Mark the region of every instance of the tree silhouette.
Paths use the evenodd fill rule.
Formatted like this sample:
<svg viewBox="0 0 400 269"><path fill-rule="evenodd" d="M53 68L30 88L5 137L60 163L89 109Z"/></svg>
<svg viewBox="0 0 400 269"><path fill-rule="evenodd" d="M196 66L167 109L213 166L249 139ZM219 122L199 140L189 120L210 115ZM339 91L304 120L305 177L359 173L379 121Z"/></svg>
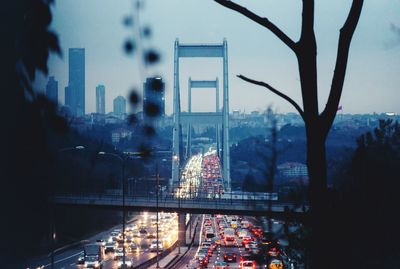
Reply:
<svg viewBox="0 0 400 269"><path fill-rule="evenodd" d="M305 124L307 141L307 163L310 181L309 188L309 195L311 208L310 217L310 224L312 229L310 246L311 250L310 268L326 268L327 254L324 250L324 244L327 244L324 217L327 204L327 174L325 142L335 117L341 96L346 72L350 44L360 16L364 0L353 0L348 16L343 26L340 30L335 68L328 99L325 107L320 114L318 107L317 62L317 45L314 30L314 0L303 0L301 34L298 42L294 41L267 18L258 15L244 7L232 1L226 0L216 0L214 1L245 16L269 30L296 54L299 69L303 107L298 104L291 98L267 83L249 78L243 75L238 75L238 77L250 83L262 86L281 97L293 105L303 119Z"/></svg>

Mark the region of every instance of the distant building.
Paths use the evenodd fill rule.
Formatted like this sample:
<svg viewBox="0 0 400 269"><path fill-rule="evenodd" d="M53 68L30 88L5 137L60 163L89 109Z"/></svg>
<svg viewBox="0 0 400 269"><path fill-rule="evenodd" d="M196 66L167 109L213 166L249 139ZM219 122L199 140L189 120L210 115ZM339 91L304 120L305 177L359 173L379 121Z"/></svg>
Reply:
<svg viewBox="0 0 400 269"><path fill-rule="evenodd" d="M119 143L121 139L126 138L130 139L131 138L132 132L124 128L119 128L117 129L112 131L111 134L111 139L113 144L115 144Z"/></svg>
<svg viewBox="0 0 400 269"><path fill-rule="evenodd" d="M281 176L286 179L291 179L295 178L308 179L308 170L306 165L301 163L293 162L285 162L277 167L278 170Z"/></svg>
<svg viewBox="0 0 400 269"><path fill-rule="evenodd" d="M250 118L256 118L260 117L260 112L258 111L252 111L250 114Z"/></svg>
<svg viewBox="0 0 400 269"><path fill-rule="evenodd" d="M96 113L101 114L105 114L105 86L103 85L98 85L96 88Z"/></svg>
<svg viewBox="0 0 400 269"><path fill-rule="evenodd" d="M146 81L143 86L143 110L145 111L150 107L154 105L158 107L159 110L158 117L163 118L164 118L165 114L165 84L160 77L151 77L146 79ZM145 112L144 117L145 121L147 116L148 117Z"/></svg>
<svg viewBox="0 0 400 269"><path fill-rule="evenodd" d="M126 114L126 100L125 98L121 96L117 96L113 101L113 110L114 114L121 116L122 115Z"/></svg>
<svg viewBox="0 0 400 269"><path fill-rule="evenodd" d="M69 48L69 78L68 85L65 90L66 90L66 97L65 104L70 107L71 110L74 115L80 117L85 115L85 48Z"/></svg>
<svg viewBox="0 0 400 269"><path fill-rule="evenodd" d="M50 76L46 86L46 97L50 100L51 100L56 103L58 103L58 81L55 80L54 76Z"/></svg>
<svg viewBox="0 0 400 269"><path fill-rule="evenodd" d="M240 111L238 110L233 110L232 115L232 119L240 119L241 118Z"/></svg>

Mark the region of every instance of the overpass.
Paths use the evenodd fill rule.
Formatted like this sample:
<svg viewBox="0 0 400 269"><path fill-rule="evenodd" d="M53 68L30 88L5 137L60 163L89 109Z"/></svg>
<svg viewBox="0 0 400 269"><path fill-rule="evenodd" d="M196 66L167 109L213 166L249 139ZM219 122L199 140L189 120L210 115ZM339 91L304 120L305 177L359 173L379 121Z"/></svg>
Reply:
<svg viewBox="0 0 400 269"><path fill-rule="evenodd" d="M193 199L184 199L178 198L172 195L159 197L157 203L157 197L148 196L146 197L125 197L124 205L125 210L159 212L159 211L184 213L205 214L222 214L245 215L267 215L275 217L279 217L302 218L306 215L302 208L295 208L295 203L285 203L278 201L251 199L225 199L219 198L213 199L201 198L197 197ZM90 207L93 208L95 207L107 209L123 209L123 199L121 195L91 194L78 195L66 194L59 194L54 197L54 201L57 205ZM269 210L269 204L271 201L271 210ZM292 212L284 211L289 209ZM306 211L309 209L306 206Z"/></svg>

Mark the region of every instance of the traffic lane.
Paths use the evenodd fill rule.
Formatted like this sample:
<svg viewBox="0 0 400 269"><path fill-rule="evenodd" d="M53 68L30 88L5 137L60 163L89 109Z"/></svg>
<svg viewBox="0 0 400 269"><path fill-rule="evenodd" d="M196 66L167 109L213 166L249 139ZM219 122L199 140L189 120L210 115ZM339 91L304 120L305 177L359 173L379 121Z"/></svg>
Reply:
<svg viewBox="0 0 400 269"><path fill-rule="evenodd" d="M71 266L71 262L74 258L78 258L80 253L83 249L83 245L78 245L78 246L59 251L55 253L54 259L56 267L61 266L61 267L66 266ZM21 268L36 268L43 265L47 268L50 268L51 258L50 254L36 259L32 259L28 261L22 263ZM109 235L113 229L122 229L122 223L107 230L101 232L83 241L86 243L94 243L98 239L107 240ZM137 221L137 217L140 216L136 216L127 222L132 223Z"/></svg>
<svg viewBox="0 0 400 269"><path fill-rule="evenodd" d="M82 247L75 247L75 248L63 251L63 252L55 254L54 259L54 263L56 268L60 268L65 266L69 266L72 263L76 262L79 256L82 251ZM36 268L40 266L44 266L44 268L50 268L51 266L51 256L47 256L35 261L31 261L26 263L26 265L23 265L22 268Z"/></svg>
<svg viewBox="0 0 400 269"><path fill-rule="evenodd" d="M70 250L63 253L55 256L54 264L56 269L69 268L83 268L83 266L76 263L79 256L82 252L82 248L78 249ZM131 260L134 265L138 265L156 256L156 252L151 252L148 248L152 239L140 238L136 241L140 246L141 250L139 252L131 253L127 253L126 256L127 259ZM111 268L117 268L118 261L113 261L113 254L107 254L104 263L104 269ZM28 266L23 268L36 268L39 266L44 265L46 269L51 267L51 261L49 257L44 263L40 262L34 264L34 266Z"/></svg>
<svg viewBox="0 0 400 269"><path fill-rule="evenodd" d="M212 268L216 261L224 261L224 255L227 253L231 253L235 254L237 258L236 261L237 262L226 262L229 264L229 268L239 268L239 262L241 251L242 250L238 247L231 247L219 246L221 247L217 247L215 251L213 253L212 257L210 257L209 262L209 267Z"/></svg>

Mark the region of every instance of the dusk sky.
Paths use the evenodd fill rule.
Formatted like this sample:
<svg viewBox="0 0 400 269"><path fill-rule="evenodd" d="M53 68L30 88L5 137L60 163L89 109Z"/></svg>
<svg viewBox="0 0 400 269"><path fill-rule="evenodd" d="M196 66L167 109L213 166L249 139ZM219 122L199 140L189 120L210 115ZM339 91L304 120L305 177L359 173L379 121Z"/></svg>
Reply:
<svg viewBox="0 0 400 269"><path fill-rule="evenodd" d="M261 87L249 84L237 78L236 74L243 74L253 79L265 81L291 96L301 105L299 78L295 55L277 38L267 30L234 11L229 10L210 0L147 0L140 12L140 26L151 26L152 36L150 40L143 40L142 47L158 49L161 53L161 62L151 69L139 68L141 64L137 53L133 56L126 55L122 49L125 40L133 35L133 29L123 25L123 18L134 11L133 0L58 0L53 7L53 20L52 27L58 34L63 53L63 58L53 55L49 60L50 70L49 75L54 75L59 82L59 93L60 103L64 103L64 88L68 82L68 47L82 47L86 49L86 113L95 112L95 88L99 83L106 86L106 112L112 111L112 100L119 95L126 96L132 86L141 89L146 76L161 75L166 83L166 114L172 113L173 67L173 48L176 37L182 43L221 43L224 37L228 42L228 60L230 100L230 110L239 110L249 112L253 110L265 110L270 104L280 113L295 111L290 104ZM400 0L366 0L352 43L341 105L344 113L400 112L400 27ZM318 49L318 76L320 108L325 104L331 81L336 53L339 31L345 20L351 4L351 0L316 0L316 16L315 27ZM262 16L266 16L297 42L300 32L301 0L256 0L250 1L237 1ZM180 67L180 77L182 110L187 110L187 83L189 76L196 80L210 80L219 77L222 89L222 59L182 59ZM211 89L199 89L194 92L193 111L210 111L215 107L214 94ZM35 84L37 88L44 89L47 79L40 75ZM136 15L133 23L139 23Z"/></svg>

